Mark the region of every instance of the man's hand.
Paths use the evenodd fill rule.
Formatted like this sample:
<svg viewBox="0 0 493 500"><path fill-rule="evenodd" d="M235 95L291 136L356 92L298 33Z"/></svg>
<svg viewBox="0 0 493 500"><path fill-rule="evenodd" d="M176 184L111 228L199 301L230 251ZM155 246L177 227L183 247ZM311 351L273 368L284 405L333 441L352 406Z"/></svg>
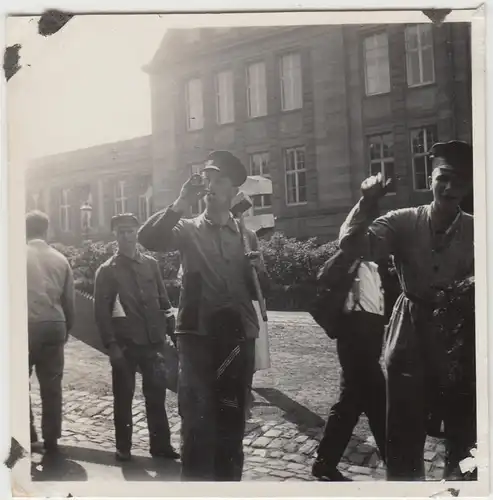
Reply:
<svg viewBox="0 0 493 500"><path fill-rule="evenodd" d="M109 356L111 365L116 366L121 365L124 361L124 355L122 350L118 344L114 342L110 345L109 350Z"/></svg>
<svg viewBox="0 0 493 500"><path fill-rule="evenodd" d="M384 184L383 179L381 172L376 175L368 178L363 181L361 185L361 192L364 199L368 202L378 202L379 199L386 195L390 188L393 179L388 179Z"/></svg>
<svg viewBox="0 0 493 500"><path fill-rule="evenodd" d="M179 212L185 212L189 207L198 202L199 199L203 197L206 191L206 187L200 174L195 174L188 179L182 187L178 198L173 205L173 209Z"/></svg>

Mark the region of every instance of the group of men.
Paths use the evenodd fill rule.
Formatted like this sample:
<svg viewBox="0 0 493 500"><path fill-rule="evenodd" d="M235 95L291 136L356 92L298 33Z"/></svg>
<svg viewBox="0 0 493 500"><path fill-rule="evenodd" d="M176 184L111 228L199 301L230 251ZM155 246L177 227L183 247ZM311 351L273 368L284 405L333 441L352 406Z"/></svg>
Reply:
<svg viewBox="0 0 493 500"><path fill-rule="evenodd" d="M179 359L178 402L181 421L181 451L182 479L186 481L241 481L243 466L243 441L255 360L255 341L259 333L259 321L252 301L259 299L254 281L254 270L263 288L268 286L267 276L255 233L245 229L231 213L231 204L248 174L239 159L227 151L211 152L201 175L192 177L184 184L175 203L151 216L141 227L133 214L120 214L111 219L119 250L97 272L95 283L95 318L112 367L116 459L124 461L131 460L132 432L132 403L137 368L141 370L152 456L177 460L178 454L172 447L165 407L166 369L163 351L167 336L176 345ZM321 480L346 480L336 468L361 412L367 413L390 480L421 480L425 478L423 458L429 389L439 387L441 353L434 343L431 316L439 289L473 273L473 218L459 209L460 200L469 192L472 182L472 150L467 144L456 141L436 144L430 152L433 164L431 187L434 199L430 205L394 211L380 217L378 203L389 186L377 175L362 183L362 197L340 230L340 248L361 260L356 285L345 303L345 319L337 343L342 369L341 398L331 412L312 472ZM36 365L43 406L43 437L47 451L55 450L61 434L61 382L63 370L63 346L74 321L73 274L65 258L46 243L48 224L46 215L34 212L27 215L30 366ZM179 251L183 273L176 323L156 260L140 252L137 243L153 252ZM384 341L385 373L379 367L384 327L389 316L382 301L379 267L374 263L385 261L392 254L403 292L395 304ZM204 197L206 210L196 218L188 218L189 208ZM369 313L373 321L361 320L360 312ZM31 440L37 441L36 431L31 423ZM245 251L244 238L248 238L250 252Z"/></svg>

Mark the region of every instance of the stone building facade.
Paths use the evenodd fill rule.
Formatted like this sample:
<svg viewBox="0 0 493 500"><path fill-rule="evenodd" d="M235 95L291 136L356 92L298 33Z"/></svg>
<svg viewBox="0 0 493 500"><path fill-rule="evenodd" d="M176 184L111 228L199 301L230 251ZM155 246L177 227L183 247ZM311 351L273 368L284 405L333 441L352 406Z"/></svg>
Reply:
<svg viewBox="0 0 493 500"><path fill-rule="evenodd" d="M419 204L430 200L427 181L431 169L423 154L433 141L456 138L471 141L471 86L469 28L468 24L420 25L395 25L310 26L173 30L167 33L153 59L145 69L150 75L152 97L152 155L156 206L165 206L174 198L180 185L212 149L228 149L237 154L254 173L263 170L273 180L272 198L257 201L258 212L270 206L276 217L276 228L291 236L303 237L316 236L323 240L334 238L344 217L358 198L360 182L370 173L380 172L395 178L395 192L387 196L383 209Z"/></svg>
<svg viewBox="0 0 493 500"><path fill-rule="evenodd" d="M28 207L45 207L53 221L53 238L67 243L81 240L81 206L89 197L93 208L90 232L93 238L109 239L109 217L123 208L142 217L173 202L186 178L201 167L210 150L227 148L239 156L254 176L264 176L272 181L272 194L255 195L252 215L274 214L276 229L298 238L317 236L322 242L336 237L340 224L358 198L360 182L372 172L395 178L394 191L384 199L383 210L424 203L431 199L427 184L430 166L423 154L435 140L472 139L471 102L470 32L469 24L447 23L439 27L432 25L384 25L302 26L169 30L145 71L149 74L151 90L152 135L40 159L28 171Z"/></svg>

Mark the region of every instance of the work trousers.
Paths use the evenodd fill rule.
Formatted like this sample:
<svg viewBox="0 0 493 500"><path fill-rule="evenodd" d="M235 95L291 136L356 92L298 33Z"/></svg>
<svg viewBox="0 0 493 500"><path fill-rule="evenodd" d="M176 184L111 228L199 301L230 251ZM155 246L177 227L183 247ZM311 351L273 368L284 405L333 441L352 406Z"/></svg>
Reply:
<svg viewBox="0 0 493 500"><path fill-rule="evenodd" d="M170 447L170 429L165 407L166 383L164 364L164 358L162 353L163 345L159 344L137 345L124 342L120 343L124 356L122 363L112 366L112 383L114 399L114 419L116 447L121 452L131 452L133 426L132 417L132 403L135 390L136 372L140 369L145 402L151 454L158 453Z"/></svg>
<svg viewBox="0 0 493 500"><path fill-rule="evenodd" d="M345 316L341 322L337 343L337 351L341 367L340 394L338 402L332 406L318 451L318 459L322 460L330 467L337 467L351 438L352 434L361 414L365 413L382 458L385 454L385 431L386 409L385 380L379 361L381 353L384 329L384 317L366 313L355 312Z"/></svg>
<svg viewBox="0 0 493 500"><path fill-rule="evenodd" d="M433 327L433 309L413 302L403 295L398 300L391 319L384 344L384 357L386 373L387 401L387 479L391 481L421 481L426 479L424 464L424 448L428 427L429 417L440 398L441 390L446 384L447 362L445 350Z"/></svg>
<svg viewBox="0 0 493 500"><path fill-rule="evenodd" d="M67 332L65 322L39 322L37 323L29 323L28 328L29 350L29 376L30 378L34 367L39 382L42 410L42 437L45 442L52 442L57 440L61 437L62 427L62 382L64 366L64 348ZM37 437L32 410L30 405L30 416L31 440L34 441Z"/></svg>
<svg viewBox="0 0 493 500"><path fill-rule="evenodd" d="M182 481L241 481L244 460L243 441L245 429L245 411L253 373L255 354L255 339L248 339L240 342L242 364L240 370L240 375L231 386L228 396L233 396L238 403L238 407L230 411L221 406L221 392L218 388L216 358L215 353L219 350L224 350L224 345L218 345L219 339L208 336L190 335L178 335L178 348L180 368L178 397L180 414L182 419L181 436Z"/></svg>

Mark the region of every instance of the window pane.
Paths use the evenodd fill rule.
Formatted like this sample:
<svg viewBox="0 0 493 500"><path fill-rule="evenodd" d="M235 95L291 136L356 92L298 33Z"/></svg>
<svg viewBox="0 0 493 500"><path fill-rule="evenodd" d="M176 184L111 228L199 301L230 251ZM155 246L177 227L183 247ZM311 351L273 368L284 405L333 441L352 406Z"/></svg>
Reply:
<svg viewBox="0 0 493 500"><path fill-rule="evenodd" d="M388 162L388 161L384 163L383 176L384 174L384 180L392 179L394 181L390 186L389 192L396 192L395 177L394 162Z"/></svg>
<svg viewBox="0 0 493 500"><path fill-rule="evenodd" d="M383 142L382 147L382 156L385 158L393 158L393 135L389 134L382 137Z"/></svg>
<svg viewBox="0 0 493 500"><path fill-rule="evenodd" d="M382 158L381 157L381 150L380 137L373 137L369 139L370 142L369 146L370 160L374 160Z"/></svg>
<svg viewBox="0 0 493 500"><path fill-rule="evenodd" d="M419 58L419 54L416 50L416 52L411 52L407 54L407 61L408 81L408 85L416 85L421 83Z"/></svg>
<svg viewBox="0 0 493 500"><path fill-rule="evenodd" d="M433 48L431 47L422 51L422 63L423 79L423 83L428 83L434 81L434 63Z"/></svg>
<svg viewBox="0 0 493 500"><path fill-rule="evenodd" d="M301 70L301 59L299 54L288 54L281 57L280 68L281 83L282 105L282 110L290 110L300 108L302 105L302 93Z"/></svg>
<svg viewBox="0 0 493 500"><path fill-rule="evenodd" d="M371 94L387 92L390 90L390 76L388 56L388 41L386 33L372 36L365 39L365 51L366 73L366 86L367 94Z"/></svg>
<svg viewBox="0 0 493 500"><path fill-rule="evenodd" d="M370 165L370 175L372 176L376 175L381 172L382 168L381 167L381 163L379 162L371 162Z"/></svg>
<svg viewBox="0 0 493 500"><path fill-rule="evenodd" d="M424 129L416 131L412 131L412 136L411 134L412 142L412 150L413 154L417 154L424 153L425 151L425 131Z"/></svg>
<svg viewBox="0 0 493 500"><path fill-rule="evenodd" d="M432 26L429 24L421 24L423 25L419 25L419 34L421 47L425 47L433 45L432 44Z"/></svg>
<svg viewBox="0 0 493 500"><path fill-rule="evenodd" d="M266 207L270 207L272 206L272 202L271 195L269 194L265 195L262 195L263 199L263 206Z"/></svg>
<svg viewBox="0 0 493 500"><path fill-rule="evenodd" d="M297 162L296 166L297 170L304 169L305 167L305 153L303 149L301 148L300 148L296 150L296 158Z"/></svg>
<svg viewBox="0 0 493 500"><path fill-rule="evenodd" d="M299 172L298 175L298 202L306 202L307 200L307 195L306 176L306 172Z"/></svg>
<svg viewBox="0 0 493 500"><path fill-rule="evenodd" d="M286 152L285 161L285 165L286 171L293 171L295 168L295 150L287 150Z"/></svg>
<svg viewBox="0 0 493 500"><path fill-rule="evenodd" d="M287 202L288 204L292 204L297 202L296 197L296 185L295 174L289 174L286 176L287 190Z"/></svg>
<svg viewBox="0 0 493 500"><path fill-rule="evenodd" d="M427 188L427 180L425 160L425 156L414 157L414 167L415 185L415 189L419 190Z"/></svg>
<svg viewBox="0 0 493 500"><path fill-rule="evenodd" d="M262 204L261 195L253 195L252 198L253 207L256 208L261 208L262 206Z"/></svg>
<svg viewBox="0 0 493 500"><path fill-rule="evenodd" d="M413 25L406 28L406 46L407 50L416 50L418 47L418 27L417 25Z"/></svg>

